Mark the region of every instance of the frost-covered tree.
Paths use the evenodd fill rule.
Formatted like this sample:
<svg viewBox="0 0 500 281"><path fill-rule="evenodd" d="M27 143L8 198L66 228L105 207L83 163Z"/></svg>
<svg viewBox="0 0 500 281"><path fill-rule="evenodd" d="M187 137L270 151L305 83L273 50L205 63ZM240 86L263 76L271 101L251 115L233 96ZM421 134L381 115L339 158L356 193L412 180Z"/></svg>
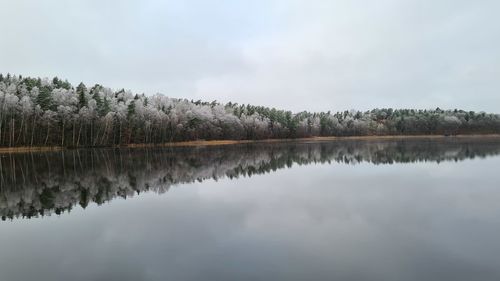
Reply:
<svg viewBox="0 0 500 281"><path fill-rule="evenodd" d="M47 79L24 77L7 74L0 77L0 146L66 146L70 147L123 145L140 143L157 144L176 141L230 139L297 138L319 136L392 135L438 134L443 135L500 133L500 115L460 110L443 110L439 108L431 110L399 109L375 109L365 112L353 110L337 112L294 112L273 108L233 103L222 104L215 101L209 102L170 98L160 94L149 96L133 93L123 89L115 90L99 85L88 87L81 83L75 88L69 83L58 78Z"/></svg>

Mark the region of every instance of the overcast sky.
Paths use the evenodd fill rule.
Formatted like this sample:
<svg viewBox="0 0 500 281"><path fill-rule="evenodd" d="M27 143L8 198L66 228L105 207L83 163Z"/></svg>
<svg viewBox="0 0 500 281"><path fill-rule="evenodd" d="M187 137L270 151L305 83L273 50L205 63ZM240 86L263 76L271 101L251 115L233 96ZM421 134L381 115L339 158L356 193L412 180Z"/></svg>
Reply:
<svg viewBox="0 0 500 281"><path fill-rule="evenodd" d="M367 109L375 107L454 108L500 112L500 1L422 0L337 1L289 0L208 1L202 0L165 1L29 0L0 0L0 72L34 76L66 78L74 84L82 81L88 85L98 83L114 88L124 88L148 94L160 92L169 96L193 99L230 101L298 110L324 110Z"/></svg>

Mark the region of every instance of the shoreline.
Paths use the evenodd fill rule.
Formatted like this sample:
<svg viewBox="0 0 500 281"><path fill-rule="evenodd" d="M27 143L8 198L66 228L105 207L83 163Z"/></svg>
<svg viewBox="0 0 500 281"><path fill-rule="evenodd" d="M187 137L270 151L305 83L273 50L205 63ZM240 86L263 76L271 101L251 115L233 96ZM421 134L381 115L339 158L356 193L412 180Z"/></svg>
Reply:
<svg viewBox="0 0 500 281"><path fill-rule="evenodd" d="M498 139L500 142L500 134L474 134L470 135L456 135L452 136L436 135L395 135L373 136L344 136L340 137L336 136L312 137L308 138L284 139L243 140L205 140L187 141L156 144L133 144L118 146L93 147L96 148L134 148L157 147L186 147L209 146L220 146L241 144L258 143L303 142L339 141L348 140L361 140L365 141L376 140L430 139ZM0 147L0 154L39 152L47 152L87 148L91 147L69 147L53 146L49 147L41 146L37 146L33 147Z"/></svg>

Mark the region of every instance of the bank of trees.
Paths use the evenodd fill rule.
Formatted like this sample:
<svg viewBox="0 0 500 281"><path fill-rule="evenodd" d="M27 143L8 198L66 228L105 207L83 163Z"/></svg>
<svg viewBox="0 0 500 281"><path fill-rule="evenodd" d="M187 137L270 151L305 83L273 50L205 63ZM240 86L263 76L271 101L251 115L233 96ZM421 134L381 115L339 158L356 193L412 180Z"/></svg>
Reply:
<svg viewBox="0 0 500 281"><path fill-rule="evenodd" d="M216 102L193 101L170 98L160 94L149 96L142 94L135 94L126 90L114 90L98 85L88 87L82 83L75 87L66 81L57 78L45 79L8 75L0 75L0 147L29 146L64 146L68 147L121 145L140 143L160 143L191 140L291 138L317 136L392 135L438 134L442 135L465 134L500 133L500 115L460 110L450 110L376 109L364 112L354 111L310 113L305 111L296 113L289 111L259 106L245 105L234 103L221 104Z"/></svg>

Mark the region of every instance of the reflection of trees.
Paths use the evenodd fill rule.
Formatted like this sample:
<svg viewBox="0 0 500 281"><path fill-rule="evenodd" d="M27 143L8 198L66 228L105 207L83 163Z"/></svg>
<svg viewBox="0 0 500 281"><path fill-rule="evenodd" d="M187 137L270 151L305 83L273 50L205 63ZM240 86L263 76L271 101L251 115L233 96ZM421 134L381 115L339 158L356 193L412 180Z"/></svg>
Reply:
<svg viewBox="0 0 500 281"><path fill-rule="evenodd" d="M101 204L118 197L126 198L145 191L166 192L171 185L225 177L234 178L272 172L282 168L290 167L294 164L328 163L333 162L352 164L363 162L378 164L421 162L460 161L465 159L500 154L500 144L495 139L446 139L448 140L357 141L278 143L241 145L218 147L192 148L116 149L99 149L79 150L45 153L13 154L0 155L0 214L3 219L19 217L29 218L50 213L60 214L78 204L84 208L91 202Z"/></svg>

